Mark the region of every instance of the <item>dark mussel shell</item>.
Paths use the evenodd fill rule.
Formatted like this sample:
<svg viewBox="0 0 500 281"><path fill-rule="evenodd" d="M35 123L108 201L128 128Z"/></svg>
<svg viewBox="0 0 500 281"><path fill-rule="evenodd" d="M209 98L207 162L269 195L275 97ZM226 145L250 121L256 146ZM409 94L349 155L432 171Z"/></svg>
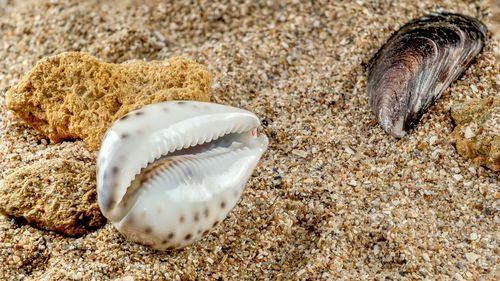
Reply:
<svg viewBox="0 0 500 281"><path fill-rule="evenodd" d="M368 65L368 86L369 102L380 124L385 131L396 137L403 137L409 129L413 128L426 110L435 99L439 98L446 88L466 70L473 60L480 52L486 39L487 27L479 21L464 15L449 13L431 13L408 23L395 33L370 61Z"/></svg>

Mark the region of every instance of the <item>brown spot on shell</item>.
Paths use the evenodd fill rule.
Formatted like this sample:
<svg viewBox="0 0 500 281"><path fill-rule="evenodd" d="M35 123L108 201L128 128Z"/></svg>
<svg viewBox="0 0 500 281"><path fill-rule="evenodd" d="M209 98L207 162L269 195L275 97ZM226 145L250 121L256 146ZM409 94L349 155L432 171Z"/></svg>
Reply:
<svg viewBox="0 0 500 281"><path fill-rule="evenodd" d="M152 229L151 227L146 227L144 231L145 231L146 234L151 234L153 230Z"/></svg>
<svg viewBox="0 0 500 281"><path fill-rule="evenodd" d="M177 104L179 105L183 105L187 103L184 101L178 101Z"/></svg>
<svg viewBox="0 0 500 281"><path fill-rule="evenodd" d="M192 236L192 234L188 234L184 237L185 239L186 240L190 240Z"/></svg>
<svg viewBox="0 0 500 281"><path fill-rule="evenodd" d="M174 236L174 232L173 234L172 232L168 234L166 238L162 241L162 244L167 244Z"/></svg>
<svg viewBox="0 0 500 281"><path fill-rule="evenodd" d="M220 206L222 209L225 208L226 204L225 201L222 201L220 204Z"/></svg>
<svg viewBox="0 0 500 281"><path fill-rule="evenodd" d="M138 111L134 113L136 116L140 116L144 114L144 112L142 111Z"/></svg>
<svg viewBox="0 0 500 281"><path fill-rule="evenodd" d="M209 232L209 230L205 230L202 235L207 235Z"/></svg>
<svg viewBox="0 0 500 281"><path fill-rule="evenodd" d="M204 213L205 217L208 218L209 214L209 209L207 208L205 208Z"/></svg>
<svg viewBox="0 0 500 281"><path fill-rule="evenodd" d="M184 220L184 216L180 216L179 220L181 224L182 223L183 223L185 219Z"/></svg>
<svg viewBox="0 0 500 281"><path fill-rule="evenodd" d="M194 216L194 221L197 222L199 221L199 215L197 211Z"/></svg>
<svg viewBox="0 0 500 281"><path fill-rule="evenodd" d="M116 201L114 199L110 199L108 202L108 205L107 203L106 208L110 208L116 204Z"/></svg>
<svg viewBox="0 0 500 281"><path fill-rule="evenodd" d="M220 222L218 220L214 221L214 222L212 226L213 227L214 227Z"/></svg>
<svg viewBox="0 0 500 281"><path fill-rule="evenodd" d="M121 136L122 139L125 139L129 137L130 136L126 133L123 133Z"/></svg>

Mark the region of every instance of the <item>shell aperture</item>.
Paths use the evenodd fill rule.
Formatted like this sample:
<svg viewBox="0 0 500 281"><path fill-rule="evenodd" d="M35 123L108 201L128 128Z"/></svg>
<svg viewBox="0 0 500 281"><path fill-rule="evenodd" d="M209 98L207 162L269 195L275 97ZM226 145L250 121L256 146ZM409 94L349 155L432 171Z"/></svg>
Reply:
<svg viewBox="0 0 500 281"><path fill-rule="evenodd" d="M384 46L374 55L368 66L368 92L370 105L379 123L385 131L396 137L403 137L409 129L414 127L434 100L440 97L447 87L464 72L481 50L486 38L487 29L482 23L475 19L463 15L450 13L431 13L410 22L394 33Z"/></svg>
<svg viewBox="0 0 500 281"><path fill-rule="evenodd" d="M225 218L238 201L247 182L268 144L268 138L264 135L257 136L257 128L260 124L259 120L254 114L244 110L219 104L188 101L155 103L129 113L116 122L107 132L103 140L98 158L97 171L98 202L102 212L122 234L131 240L158 249L173 249L183 247L197 240Z"/></svg>

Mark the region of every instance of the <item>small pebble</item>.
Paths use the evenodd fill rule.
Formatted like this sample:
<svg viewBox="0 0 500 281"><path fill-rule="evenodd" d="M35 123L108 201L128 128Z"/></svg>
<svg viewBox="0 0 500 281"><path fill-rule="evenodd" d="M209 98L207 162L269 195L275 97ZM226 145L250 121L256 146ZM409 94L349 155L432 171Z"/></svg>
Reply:
<svg viewBox="0 0 500 281"><path fill-rule="evenodd" d="M349 146L345 146L347 147L344 147L344 149L346 152L347 153L351 155L354 155L355 153Z"/></svg>
<svg viewBox="0 0 500 281"><path fill-rule="evenodd" d="M459 281L465 281L465 279L457 272L454 276L455 279Z"/></svg>
<svg viewBox="0 0 500 281"><path fill-rule="evenodd" d="M476 174L477 172L476 168L474 167L476 166L470 166L466 169L469 169L467 170L473 174Z"/></svg>
<svg viewBox="0 0 500 281"><path fill-rule="evenodd" d="M476 240L478 239L478 234L474 232L470 234L470 239L475 241Z"/></svg>
<svg viewBox="0 0 500 281"><path fill-rule="evenodd" d="M478 89L476 85L475 84L471 84L470 86L471 90L475 93L478 92Z"/></svg>
<svg viewBox="0 0 500 281"><path fill-rule="evenodd" d="M464 183L464 187L469 187L467 188L473 187L473 181L468 181Z"/></svg>
<svg viewBox="0 0 500 281"><path fill-rule="evenodd" d="M307 152L303 150L294 149L293 151L292 149L292 154L296 156L303 157L301 158L306 158L307 156Z"/></svg>
<svg viewBox="0 0 500 281"><path fill-rule="evenodd" d="M273 182L274 186L278 186L281 185L282 181L282 176L278 175L273 177Z"/></svg>
<svg viewBox="0 0 500 281"><path fill-rule="evenodd" d="M472 263L476 261L480 256L474 253L470 252L468 253L466 253L465 256L468 261Z"/></svg>
<svg viewBox="0 0 500 281"><path fill-rule="evenodd" d="M306 269L303 269L299 270L296 274L297 277L299 277L305 273L306 271Z"/></svg>
<svg viewBox="0 0 500 281"><path fill-rule="evenodd" d="M474 131L468 126L468 128L467 126L464 133L464 137L467 139L470 139L474 137L475 135Z"/></svg>
<svg viewBox="0 0 500 281"><path fill-rule="evenodd" d="M21 261L20 257L19 257L16 255L15 254L12 258L14 262L15 263L19 263Z"/></svg>
<svg viewBox="0 0 500 281"><path fill-rule="evenodd" d="M429 139L429 143L430 145L434 145L438 139L437 136L431 136Z"/></svg>

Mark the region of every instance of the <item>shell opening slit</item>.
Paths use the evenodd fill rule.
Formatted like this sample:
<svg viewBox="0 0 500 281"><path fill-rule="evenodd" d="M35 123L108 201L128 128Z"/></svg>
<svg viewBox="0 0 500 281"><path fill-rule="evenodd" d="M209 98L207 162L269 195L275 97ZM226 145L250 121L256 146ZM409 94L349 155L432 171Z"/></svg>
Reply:
<svg viewBox="0 0 500 281"><path fill-rule="evenodd" d="M259 120L253 113L237 108L211 103L181 101L153 104L128 114L126 118L117 121L107 132L102 143L98 158L97 183L99 205L103 213L115 226L120 232L133 241L158 249L169 249L180 248L197 240L211 229L216 222L222 221L236 204L247 182L268 144L267 136L263 135L257 136L257 129L260 124Z"/></svg>

